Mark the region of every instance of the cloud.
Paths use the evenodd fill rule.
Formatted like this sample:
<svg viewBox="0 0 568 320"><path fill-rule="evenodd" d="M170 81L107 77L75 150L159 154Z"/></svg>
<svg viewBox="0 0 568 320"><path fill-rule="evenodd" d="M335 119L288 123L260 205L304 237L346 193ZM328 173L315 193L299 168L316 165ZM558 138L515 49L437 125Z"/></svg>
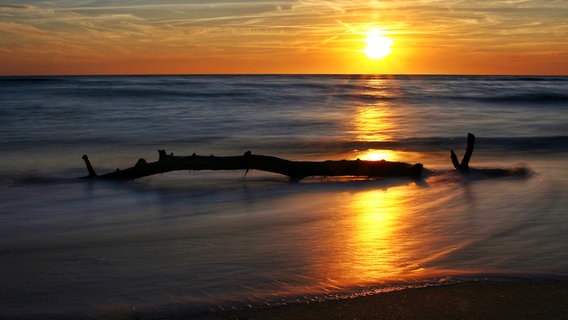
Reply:
<svg viewBox="0 0 568 320"><path fill-rule="evenodd" d="M361 45L367 29L379 26L390 36L397 39L396 45L401 48L448 50L491 51L513 48L517 50L532 50L540 44L547 50L566 51L568 23L564 15L568 10L568 2L561 0L508 0L503 1L461 0L281 0L215 1L210 0L128 1L23 1L16 4L0 4L0 51L36 54L43 51L55 55L72 55L90 57L115 56L154 56L152 57L210 55L281 55L296 52L357 51Z"/></svg>
<svg viewBox="0 0 568 320"><path fill-rule="evenodd" d="M12 22L6 22L0 21L0 32L12 34L20 37L29 38L40 38L45 36L49 34L49 33L43 30L32 25Z"/></svg>
<svg viewBox="0 0 568 320"><path fill-rule="evenodd" d="M31 8L31 6L25 5L1 5L0 3L0 10L26 10L30 8Z"/></svg>

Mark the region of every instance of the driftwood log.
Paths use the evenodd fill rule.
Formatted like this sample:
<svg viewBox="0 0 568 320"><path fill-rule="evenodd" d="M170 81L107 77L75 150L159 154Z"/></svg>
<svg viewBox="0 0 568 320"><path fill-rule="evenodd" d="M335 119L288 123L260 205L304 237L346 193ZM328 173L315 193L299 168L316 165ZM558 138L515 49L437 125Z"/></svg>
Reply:
<svg viewBox="0 0 568 320"><path fill-rule="evenodd" d="M201 156L194 154L190 156L176 156L172 154L167 154L165 150L159 150L159 161L151 162L141 159L132 167L100 175L96 174L86 154L82 157L87 167L89 174L86 178L97 179L122 180L131 180L151 175L182 170L247 170L260 170L284 175L289 177L290 181L299 181L304 178L312 176L363 176L372 178L387 177L407 177L416 179L421 176L423 165L419 163L414 165L402 162L354 160L324 161L292 161L271 156L252 154L249 150L241 156Z"/></svg>
<svg viewBox="0 0 568 320"><path fill-rule="evenodd" d="M249 150L240 156L201 156L194 154L190 156L176 156L172 154L167 154L165 150L159 150L159 159L154 162L148 162L144 159L140 159L133 167L100 175L96 173L87 156L82 157L86 165L89 175L83 178L96 179L119 180L131 180L143 177L172 171L187 170L193 171L200 170L245 170L245 175L250 170L260 170L284 175L289 177L290 181L296 182L311 176L353 176L375 178L406 177L413 179L421 179L423 171L429 172L421 163L411 164L403 162L357 160L298 161L292 161L272 156L252 154ZM453 166L460 173L475 178L481 177L488 178L511 176L525 176L531 173L528 168L498 169L476 169L469 166L475 143L475 136L468 132L467 147L461 162L459 161L455 152L451 150L450 155Z"/></svg>

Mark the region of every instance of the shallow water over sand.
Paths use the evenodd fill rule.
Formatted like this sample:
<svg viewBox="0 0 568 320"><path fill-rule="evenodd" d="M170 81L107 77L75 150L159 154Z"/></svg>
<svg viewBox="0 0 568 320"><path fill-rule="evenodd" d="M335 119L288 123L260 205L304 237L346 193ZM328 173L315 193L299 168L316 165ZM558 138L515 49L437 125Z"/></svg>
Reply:
<svg viewBox="0 0 568 320"><path fill-rule="evenodd" d="M12 108L1 110L12 122L0 129L7 138L0 147L4 153L0 163L0 268L2 317L64 316L79 317L104 313L128 313L135 309L150 312L195 312L208 308L357 295L400 287L414 287L466 278L561 277L568 275L567 160L567 139L560 127L567 122L564 104L547 100L512 102L476 96L492 85L461 78L422 78L375 82L364 79L328 77L219 78L207 95L192 93L190 84L214 83L213 78L94 78L73 82L66 78L38 86L36 99L20 101L17 93L2 92ZM309 178L299 183L288 183L286 177L260 172L176 172L120 183L74 179L86 174L80 156L87 152L99 174L132 165L141 157L154 161L159 147L180 155L200 154L237 155L246 150L298 160L373 158L422 163L435 173L422 181L399 179L384 180ZM463 154L467 130L478 134L472 167L530 167L533 175L493 179L460 176L451 170L449 148ZM538 82L545 92L563 91L565 80ZM114 91L117 87L157 90L140 100L130 91ZM87 95L94 83L110 90L107 96ZM512 90L519 86L519 80L502 79L497 83ZM166 80L179 85L175 94L157 84ZM424 84L436 93L431 99L424 98ZM271 96L276 102L272 109L265 106ZM14 85L24 92L30 83ZM456 89L442 95L444 86ZM78 114L72 103L82 105Z"/></svg>
<svg viewBox="0 0 568 320"><path fill-rule="evenodd" d="M46 195L42 184L18 187L3 191L2 240L4 302L9 312L89 312L123 305L156 308L178 303L191 309L236 303L259 304L288 297L317 296L415 286L462 277L500 274L504 277L522 274L541 276L565 274L568 267L566 208L566 183L542 173L532 177L468 181L451 172L429 178L421 185L406 180L370 181L309 181L290 185L283 178L255 173L245 180L233 174L216 174L212 176L172 174L128 183L84 182L64 182L49 186L59 191Z"/></svg>

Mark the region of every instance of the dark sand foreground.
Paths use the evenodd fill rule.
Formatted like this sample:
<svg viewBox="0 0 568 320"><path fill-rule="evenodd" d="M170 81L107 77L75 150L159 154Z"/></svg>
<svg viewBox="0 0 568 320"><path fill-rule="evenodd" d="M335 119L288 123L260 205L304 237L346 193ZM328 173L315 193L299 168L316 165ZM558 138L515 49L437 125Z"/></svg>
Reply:
<svg viewBox="0 0 568 320"><path fill-rule="evenodd" d="M371 319L562 319L568 319L568 281L514 281L510 282L480 281L404 290L351 299L335 300L305 304L292 304L284 306L258 309L236 310L203 314L179 319L205 319L209 320L228 319Z"/></svg>

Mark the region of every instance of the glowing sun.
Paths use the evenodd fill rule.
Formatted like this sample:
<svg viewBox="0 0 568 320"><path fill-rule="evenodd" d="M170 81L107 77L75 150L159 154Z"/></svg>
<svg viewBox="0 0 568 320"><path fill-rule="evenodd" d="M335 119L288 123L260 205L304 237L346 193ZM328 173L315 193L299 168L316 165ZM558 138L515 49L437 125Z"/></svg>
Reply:
<svg viewBox="0 0 568 320"><path fill-rule="evenodd" d="M382 59L392 52L391 45L394 43L391 39L383 35L382 31L376 28L370 30L367 34L366 43L366 47L362 52L366 54L368 58L375 60Z"/></svg>

